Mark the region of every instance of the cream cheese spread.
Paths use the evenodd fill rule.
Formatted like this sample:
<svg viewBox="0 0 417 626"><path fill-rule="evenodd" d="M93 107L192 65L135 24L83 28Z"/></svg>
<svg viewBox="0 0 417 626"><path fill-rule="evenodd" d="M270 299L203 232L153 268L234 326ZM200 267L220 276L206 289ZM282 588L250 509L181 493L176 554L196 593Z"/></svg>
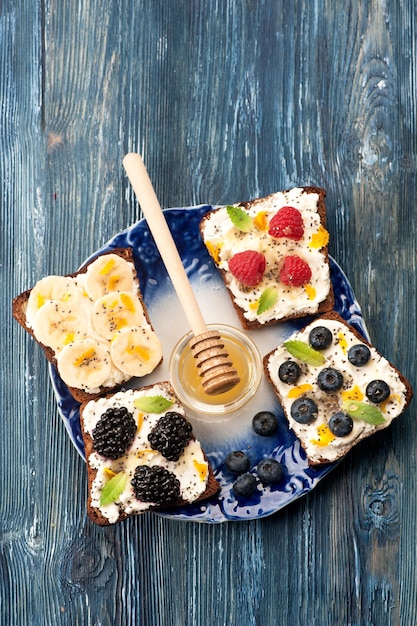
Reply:
<svg viewBox="0 0 417 626"><path fill-rule="evenodd" d="M296 314L301 316L317 312L320 303L326 299L330 290L330 270L323 249L327 244L328 234L322 226L318 208L319 195L314 192L307 193L301 188L295 188L285 192L277 192L265 198L246 205L245 209L257 226L248 232L239 231L233 224L228 215L226 207L221 207L208 214L204 222L203 237L205 243L212 252L218 268L227 272L227 283L236 305L240 308L248 321L256 320L262 324L292 316ZM266 269L263 279L256 287L246 288L233 277L229 270L228 262L233 255L246 250L252 250L262 253L266 260ZM268 234L268 224L277 211L284 206L291 206L299 210L303 218L304 232L303 237L298 241L285 238L275 238ZM298 255L308 263L312 273L308 286L291 287L279 282L278 275L284 256ZM263 313L256 313L261 294L269 287L274 287L277 291L276 303Z"/></svg>
<svg viewBox="0 0 417 626"><path fill-rule="evenodd" d="M184 415L184 410L173 395L167 393L167 387L163 384L156 384L148 388L119 392L110 397L104 397L86 404L82 415L84 430L91 436L96 425L103 413L108 409L114 407L126 407L137 423L137 429L134 440L126 454L115 460L106 459L96 452L89 455L88 462L90 466L96 473L90 491L92 508L97 508L110 523L116 523L122 513L129 514L140 513L152 508L155 504L138 500L135 495L131 483L137 465L159 466L163 467L176 476L180 483L180 493L182 501L190 503L198 499L206 489L208 477L208 465L199 441L191 439L178 461L169 461L156 450L152 450L147 436L155 426L163 413L147 413L135 407L135 400L148 396L162 396L174 402L169 410ZM125 487L115 502L101 506L100 499L103 487L109 479L109 472L117 474L122 471L127 474L128 479Z"/></svg>
<svg viewBox="0 0 417 626"><path fill-rule="evenodd" d="M343 323L332 319L321 318L301 331L291 336L291 340L299 340L308 344L310 332L314 326L324 326L331 331L333 340L330 346L321 352L325 358L324 364L319 366L308 365L291 356L284 345L279 346L268 358L267 367L270 378L277 391L291 428L301 441L309 459L317 462L334 461L344 455L353 444L377 431L387 427L405 408L407 390L398 373L392 365L372 347L369 347L371 354L370 360L363 366L352 365L347 356L349 348L360 343L357 336ZM359 401L368 405L372 405L365 395L367 384L374 380L383 380L388 384L390 391L389 398L377 406L385 420L382 424L374 425L360 419L353 419L353 429L347 436L339 437L334 436L328 427L329 419L337 412L342 411L342 403L350 400ZM313 398L319 408L317 418L309 424L301 424L291 417L291 406L295 399L302 396ZM337 393L327 393L318 387L317 378L319 371L326 367L334 368L343 374L343 386ZM301 375L294 386L281 381L278 374L279 367L283 362L289 360L297 361L301 369Z"/></svg>

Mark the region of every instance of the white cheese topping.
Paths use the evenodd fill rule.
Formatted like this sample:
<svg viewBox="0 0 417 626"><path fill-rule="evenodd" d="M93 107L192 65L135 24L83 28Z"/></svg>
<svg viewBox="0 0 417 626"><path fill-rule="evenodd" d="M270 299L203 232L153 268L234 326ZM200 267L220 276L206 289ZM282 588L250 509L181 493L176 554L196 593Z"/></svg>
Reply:
<svg viewBox="0 0 417 626"><path fill-rule="evenodd" d="M83 410L84 428L91 436L96 425L103 413L111 407L125 407L133 416L138 426L135 438L125 455L115 460L106 459L96 452L91 453L88 461L92 469L96 470L96 475L93 481L91 491L92 507L99 509L102 515L112 523L117 521L121 513L129 514L143 512L156 505L152 503L137 500L130 482L138 465L159 466L163 467L176 476L180 483L180 495L185 502L191 503L205 492L208 476L208 465L199 442L195 440L190 441L178 461L170 461L163 457L158 451L152 450L147 437L165 411L161 414L143 412L135 407L134 403L137 398L160 395L172 401L174 397L167 393L167 386L156 384L150 388L120 392L108 398L102 398L88 403ZM104 484L109 480L109 471L114 473L125 472L128 478L125 488L115 502L100 507L100 498ZM176 402L168 410L184 415L184 409Z"/></svg>
<svg viewBox="0 0 417 626"><path fill-rule="evenodd" d="M304 315L315 313L319 305L328 296L330 288L330 277L329 266L321 247L313 243L313 236L319 237L323 231L318 210L318 193L305 193L302 188L295 188L285 192L277 192L244 208L252 218L256 218L260 213L264 213L264 223L268 224L279 209L285 206L291 206L299 210L303 218L304 234L299 241L283 238L275 238L268 234L268 228L264 229L256 227L247 232L240 231L234 226L227 213L227 208L223 207L208 214L205 221L203 238L218 255L218 267L228 273L227 277L228 285L236 304L244 313L245 318L250 321L257 320L261 323L288 317L297 313ZM254 250L263 254L266 259L266 269L263 280L256 287L246 288L233 277L228 268L228 262L233 255L246 250ZM278 274L284 257L289 255L298 255L307 262L313 275L308 287L291 287L279 282ZM276 287L278 296L276 304L261 314L257 314L257 305L262 292L270 286Z"/></svg>
<svg viewBox="0 0 417 626"><path fill-rule="evenodd" d="M346 325L335 320L320 319L289 338L302 341L308 344L310 330L316 326L324 326L331 330L333 337L331 346L321 352L325 358L325 363L317 367L303 363L289 354L284 345L279 346L269 358L267 368L273 384L277 390L291 428L300 439L309 458L318 461L325 459L331 462L343 455L353 444L376 431L387 427L404 409L406 402L406 388L395 369L371 346L371 357L366 365L359 367L352 365L347 358L349 348L360 343L356 335L350 331ZM332 415L342 410L342 403L348 400L356 400L378 408L385 419L383 424L373 425L359 419L353 419L353 429L349 435L342 437L335 437L330 431L327 425ZM300 424L292 418L290 412L292 403L299 396L305 396L315 400L319 410L317 419L309 424ZM317 383L317 375L324 367L330 367L342 372L344 382L341 390L331 394L320 390ZM368 384L374 380L384 380L390 388L390 397L383 403L375 406L366 398L365 391ZM279 379L278 372L280 365L287 360L297 361L301 368L301 376L295 385L288 385Z"/></svg>

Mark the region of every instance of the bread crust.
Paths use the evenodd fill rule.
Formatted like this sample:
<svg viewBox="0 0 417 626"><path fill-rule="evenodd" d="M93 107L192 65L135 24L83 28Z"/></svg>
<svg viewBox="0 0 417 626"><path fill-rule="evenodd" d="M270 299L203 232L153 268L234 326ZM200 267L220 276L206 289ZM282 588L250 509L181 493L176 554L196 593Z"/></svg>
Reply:
<svg viewBox="0 0 417 626"><path fill-rule="evenodd" d="M242 327L249 330L273 325L302 317L305 317L306 313L296 313L281 318L268 320L262 323L258 320L248 320L245 316L243 310L237 305L229 286L230 277L228 272L222 268L214 261L227 290ZM310 186L300 187L305 194L314 193L318 195L318 213L320 217L321 225L326 229L326 208L325 203L326 191L322 188ZM326 298L318 304L316 314L321 314L332 310L334 306L334 291L331 281L328 294ZM267 196L249 201L242 202L237 205L247 210L252 207L264 203L275 194L270 194ZM211 211L204 216L200 223L200 234L204 243L204 231L207 223L212 213L221 210L221 207ZM320 249L323 255L324 261L329 267L328 244ZM288 193L292 189L288 189L281 192Z"/></svg>
<svg viewBox="0 0 417 626"><path fill-rule="evenodd" d="M371 432L362 432L351 444L347 449L343 448L334 460L330 461L324 457L310 457L303 441L300 437L299 439L300 443L306 454L310 466L318 466L339 461L354 447L362 440L382 430L382 428ZM354 334L358 341L372 348L381 356L382 356L370 342L358 332L359 331L349 324L335 311L331 311L314 319L314 323L327 319L336 321L344 325L348 330ZM275 386L271 378L268 366L269 359L275 353L276 348L266 354L263 358L264 371L267 378L274 390L285 414L289 422L289 418L283 400L279 391ZM405 403L403 413L410 403L413 396L413 391L410 383L400 371L387 359L386 360L395 372L405 387ZM296 332L301 332L312 323L311 320L304 328Z"/></svg>
<svg viewBox="0 0 417 626"><path fill-rule="evenodd" d="M32 288L23 292L14 298L12 302L12 314L14 318L35 341L40 345L43 350L47 360L54 365L59 373L56 356L54 350L40 342L37 338L31 327L27 325L26 318L26 309ZM91 259L81 268L78 271L64 276L73 278L86 272L90 264L94 262L97 258L111 254L116 254L133 265L135 276L139 286L137 291L137 295L143 308L145 319L153 330L151 322L140 288L139 281L134 264L133 249L129 247L125 248L119 247L97 255ZM99 393L89 393L84 390L72 387L68 387L70 393L77 402L84 402L101 396L116 390L127 384L128 379L116 387L101 387Z"/></svg>
<svg viewBox="0 0 417 626"><path fill-rule="evenodd" d="M99 509L92 506L91 490L93 482L97 474L97 470L91 467L89 463L89 458L93 451L93 441L91 436L85 428L83 413L85 407L91 399L82 403L80 407L80 418L81 430L84 443L87 471L87 513L90 519L95 523L101 526L115 525L100 513ZM219 491L220 486L214 475L213 470L203 450L204 457L208 464L208 475L206 488L203 494L197 499L192 504L205 500L215 495ZM143 514L149 511L153 511L173 509L191 504L181 499L168 506L155 506L151 507L146 511L128 514L123 511L115 523L119 523L130 517ZM166 387L166 392L170 397L174 397L177 403L180 404L169 381L164 381L156 385ZM155 385L148 385L140 388L140 390L152 389ZM111 398L115 393L110 393L104 397ZM195 441L195 436L193 432L191 439Z"/></svg>

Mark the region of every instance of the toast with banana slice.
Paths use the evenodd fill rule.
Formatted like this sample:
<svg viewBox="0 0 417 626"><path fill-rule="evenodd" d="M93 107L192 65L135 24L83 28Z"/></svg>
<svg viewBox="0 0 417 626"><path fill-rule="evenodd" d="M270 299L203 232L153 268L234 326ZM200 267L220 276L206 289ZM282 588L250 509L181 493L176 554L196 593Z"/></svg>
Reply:
<svg viewBox="0 0 417 626"><path fill-rule="evenodd" d="M217 493L220 487L200 443L196 438L182 406L168 380L136 389L122 391L84 403L80 406L80 418L85 446L88 482L87 512L92 521L103 526L120 522L128 517L150 511L182 506L204 500Z"/></svg>
<svg viewBox="0 0 417 626"><path fill-rule="evenodd" d="M13 301L12 309L14 318L43 348L47 359L56 366L60 376L76 400L82 402L116 389L134 377L141 377L153 371L162 361L162 345L153 328L141 293L131 248L118 248L95 257L76 273L64 276L48 276L41 279L30 289L17 296Z"/></svg>

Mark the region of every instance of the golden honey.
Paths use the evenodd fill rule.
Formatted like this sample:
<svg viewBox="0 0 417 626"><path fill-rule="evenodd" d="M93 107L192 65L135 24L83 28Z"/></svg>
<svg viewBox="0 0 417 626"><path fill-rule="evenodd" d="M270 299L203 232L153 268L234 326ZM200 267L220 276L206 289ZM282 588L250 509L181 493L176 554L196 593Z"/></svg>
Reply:
<svg viewBox="0 0 417 626"><path fill-rule="evenodd" d="M205 393L201 382L201 378L199 374L199 369L196 365L196 360L190 350L185 349L180 357L178 366L182 373L182 378L189 389L189 393L197 400L215 405L228 403L234 401L241 396L248 384L250 375L250 361L251 355L248 349L237 342L236 339L221 337L226 349L235 369L237 370L240 381L234 388L221 394L211 396Z"/></svg>
<svg viewBox="0 0 417 626"><path fill-rule="evenodd" d="M258 349L252 341L242 332L232 327L224 325L210 325L209 328L218 331L220 335L234 367L238 373L240 381L235 387L223 393L216 395L209 395L204 392L196 361L188 345L192 335L191 333L182 338L175 347L172 354L170 364L170 378L175 391L181 401L195 412L209 416L223 416L235 411L243 406L251 399L258 389L262 374L262 364Z"/></svg>

